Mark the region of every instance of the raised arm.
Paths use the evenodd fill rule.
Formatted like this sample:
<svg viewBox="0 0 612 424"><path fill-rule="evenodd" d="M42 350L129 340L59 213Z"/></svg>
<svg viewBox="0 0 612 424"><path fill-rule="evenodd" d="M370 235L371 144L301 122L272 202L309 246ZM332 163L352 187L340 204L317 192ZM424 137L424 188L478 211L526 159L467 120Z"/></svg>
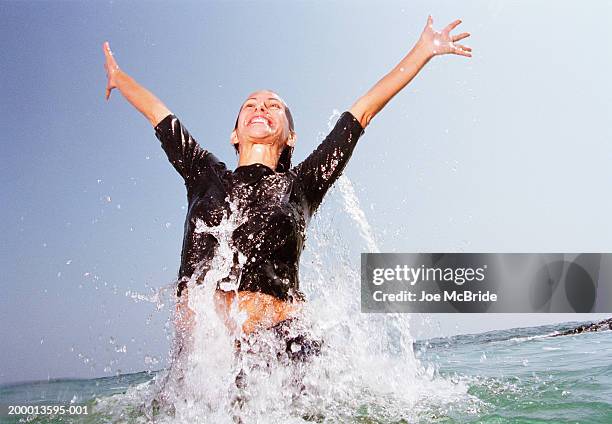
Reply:
<svg viewBox="0 0 612 424"><path fill-rule="evenodd" d="M225 171L225 165L209 152L202 148L176 116L155 96L120 69L110 49L109 43L105 42L103 47L106 60L105 67L108 79L106 90L106 97L107 101L113 88L117 88L128 101L147 118L154 128L156 136L159 140L171 163L183 178L188 186L198 181L212 179L212 173Z"/></svg>
<svg viewBox="0 0 612 424"><path fill-rule="evenodd" d="M469 36L467 32L452 37L449 32L460 24L461 20L456 20L439 32L433 30L433 20L429 15L427 23L417 43L398 65L380 80L345 113L340 117L334 128L316 149L302 162L292 169L308 204L311 216L320 204L324 196L343 171L354 150L357 141L371 120L389 101L396 94L408 84L433 56L445 54L456 54L471 57L471 48L454 43Z"/></svg>
<svg viewBox="0 0 612 424"><path fill-rule="evenodd" d="M130 103L147 118L153 127L156 127L159 122L165 117L172 113L158 98L149 91L140 85L132 78L119 68L111 50L108 42L104 42L103 47L105 58L105 68L107 75L106 100L109 99L112 89L117 88Z"/></svg>
<svg viewBox="0 0 612 424"><path fill-rule="evenodd" d="M449 35L451 31L460 24L462 20L456 20L447 26L440 32L433 30L433 19L429 15L427 23L417 43L403 59L387 74L379 81L363 96L355 102L350 111L359 121L363 128L367 126L373 117L400 91L412 80L431 58L438 55L449 54L454 54L471 57L472 48L456 43L456 42L469 36L469 33L462 33L458 35Z"/></svg>

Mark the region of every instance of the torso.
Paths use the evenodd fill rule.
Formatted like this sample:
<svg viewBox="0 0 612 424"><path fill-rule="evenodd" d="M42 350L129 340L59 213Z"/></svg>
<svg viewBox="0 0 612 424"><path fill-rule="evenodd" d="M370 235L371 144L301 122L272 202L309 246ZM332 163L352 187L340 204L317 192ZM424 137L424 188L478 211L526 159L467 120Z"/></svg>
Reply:
<svg viewBox="0 0 612 424"><path fill-rule="evenodd" d="M155 128L155 133L173 166L183 178L187 187L188 205L177 291L178 296L189 282L217 284L217 305L221 313L228 313L228 307L236 298L241 309L247 313L247 320L244 324L245 330L250 331L256 327L273 325L285 319L295 312L304 298L299 289L298 272L299 260L304 244L306 224L320 204L325 194L344 169L363 130L358 120L348 112L344 112L329 134L310 155L299 164L286 172L277 172L262 164L240 166L234 171L228 170L225 164L199 145L174 114L168 114ZM190 314L186 297L179 298L178 309Z"/></svg>
<svg viewBox="0 0 612 424"><path fill-rule="evenodd" d="M224 275L218 275L218 289L227 291L256 292L268 295L287 302L300 300L304 297L299 290L298 271L299 258L304 244L306 221L304 209L299 195L295 190L291 173L276 173L261 163L239 167L234 171L224 171L216 181L208 181L200 186L196 184L189 195L189 208L186 221L181 276L190 276L200 268L201 283L211 267L218 271L223 268ZM212 265L214 255L217 261L226 266ZM219 231L219 224L224 228Z"/></svg>

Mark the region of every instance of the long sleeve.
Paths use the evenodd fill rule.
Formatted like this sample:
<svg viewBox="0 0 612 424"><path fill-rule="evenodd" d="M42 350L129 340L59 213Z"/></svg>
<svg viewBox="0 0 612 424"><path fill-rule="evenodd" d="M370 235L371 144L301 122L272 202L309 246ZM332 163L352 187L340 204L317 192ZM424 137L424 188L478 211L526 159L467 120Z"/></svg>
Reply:
<svg viewBox="0 0 612 424"><path fill-rule="evenodd" d="M160 140L163 149L166 153L169 160L188 185L198 180L202 177L206 177L207 172L215 165L223 165L216 157L206 150L201 147L175 115L171 114L161 120L155 128L156 137Z"/></svg>
<svg viewBox="0 0 612 424"><path fill-rule="evenodd" d="M300 185L309 207L311 216L320 204L325 194L341 174L352 154L358 140L364 131L359 122L349 111L343 113L330 133L312 153L292 170L296 175L296 180Z"/></svg>

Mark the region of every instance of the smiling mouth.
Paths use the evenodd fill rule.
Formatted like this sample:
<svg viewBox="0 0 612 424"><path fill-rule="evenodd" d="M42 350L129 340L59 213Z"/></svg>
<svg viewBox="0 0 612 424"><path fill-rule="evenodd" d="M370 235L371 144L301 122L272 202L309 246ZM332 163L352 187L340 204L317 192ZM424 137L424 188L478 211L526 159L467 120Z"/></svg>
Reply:
<svg viewBox="0 0 612 424"><path fill-rule="evenodd" d="M264 117L259 116L251 119L248 123L248 125L261 124L271 127L272 126L270 121Z"/></svg>

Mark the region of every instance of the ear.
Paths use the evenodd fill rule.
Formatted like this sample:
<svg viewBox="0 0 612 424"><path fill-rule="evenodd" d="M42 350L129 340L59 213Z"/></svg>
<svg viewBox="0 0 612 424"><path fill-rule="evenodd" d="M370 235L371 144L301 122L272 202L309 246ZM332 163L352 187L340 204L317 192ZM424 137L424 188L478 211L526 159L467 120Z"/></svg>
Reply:
<svg viewBox="0 0 612 424"><path fill-rule="evenodd" d="M297 136L295 132L291 132L288 139L286 144L291 147L295 147L295 144L297 140Z"/></svg>
<svg viewBox="0 0 612 424"><path fill-rule="evenodd" d="M236 130L233 130L230 137L230 143L233 145L239 144L239 140L238 139Z"/></svg>

